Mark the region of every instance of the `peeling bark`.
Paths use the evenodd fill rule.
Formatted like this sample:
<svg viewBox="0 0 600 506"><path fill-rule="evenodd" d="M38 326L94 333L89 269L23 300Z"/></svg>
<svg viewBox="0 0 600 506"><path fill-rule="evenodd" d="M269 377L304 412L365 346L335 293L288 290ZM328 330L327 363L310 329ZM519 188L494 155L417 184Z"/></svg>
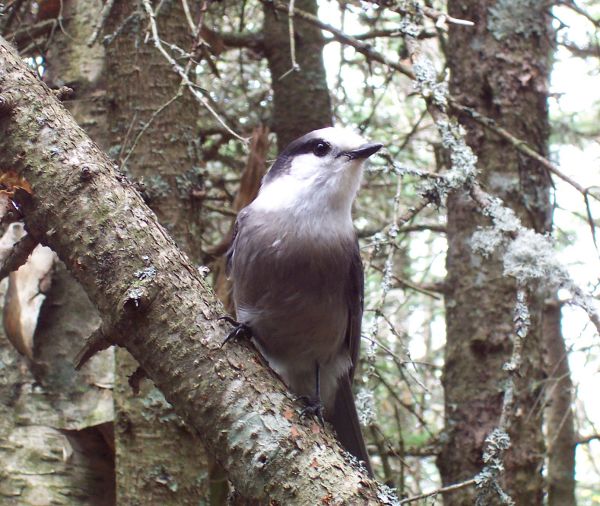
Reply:
<svg viewBox="0 0 600 506"><path fill-rule="evenodd" d="M69 323L62 320L47 326L43 308L38 331L36 331L35 376L30 369L31 364L10 345L4 335L0 334L0 468L0 504L8 506L48 506L52 504L100 506L111 506L115 504L114 490L113 455L96 424L101 422L106 411L101 408L97 394L112 406L111 392L100 385L101 378L93 373L106 357L106 352L95 356L78 378L66 358L70 348L51 336L53 329L67 335L73 331ZM56 299L54 292L63 294L60 273L55 279L48 297L60 306L62 301ZM56 344L63 345L62 349L48 349L46 337ZM89 379L99 382L97 387L89 387ZM3 287L0 291L0 304L4 298ZM52 360L52 369L48 368L48 360ZM83 293L84 304L87 299Z"/></svg>
<svg viewBox="0 0 600 506"><path fill-rule="evenodd" d="M0 38L0 95L17 105L10 115L0 117L0 150L4 154L3 165L19 172L33 186L33 197L19 191L15 197L24 212L29 233L56 252L84 288L101 314L108 337L131 352L183 419L203 436L208 448L227 471L235 487L248 498L266 498L281 504L381 504L375 483L345 462L330 431L324 432L315 421L298 419L297 408L281 383L274 378L248 344L240 343L222 349L220 345L227 328L216 319L223 312L206 282L186 258L123 176L116 173L110 160L89 139L4 40Z"/></svg>

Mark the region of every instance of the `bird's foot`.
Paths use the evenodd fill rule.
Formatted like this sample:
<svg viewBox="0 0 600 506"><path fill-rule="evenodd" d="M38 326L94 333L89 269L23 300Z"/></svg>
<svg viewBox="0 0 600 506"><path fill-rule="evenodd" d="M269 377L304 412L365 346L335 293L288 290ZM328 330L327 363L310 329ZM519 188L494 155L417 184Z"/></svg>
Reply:
<svg viewBox="0 0 600 506"><path fill-rule="evenodd" d="M301 400L307 405L300 411L300 416L303 417L310 415L315 416L323 428L325 424L323 415L324 409L323 405L320 399L316 399L305 396L300 396L300 400Z"/></svg>
<svg viewBox="0 0 600 506"><path fill-rule="evenodd" d="M224 320L231 324L234 327L227 335L221 345L221 348L230 341L234 339L248 339L252 337L252 333L251 328L247 325L243 323L238 322L229 316L223 316L217 319Z"/></svg>

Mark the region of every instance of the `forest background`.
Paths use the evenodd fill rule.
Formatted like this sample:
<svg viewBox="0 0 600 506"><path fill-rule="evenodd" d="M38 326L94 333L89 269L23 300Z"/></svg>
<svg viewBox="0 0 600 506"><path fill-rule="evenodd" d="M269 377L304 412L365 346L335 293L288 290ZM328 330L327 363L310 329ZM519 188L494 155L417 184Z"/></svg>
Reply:
<svg viewBox="0 0 600 506"><path fill-rule="evenodd" d="M2 504L213 504L292 503L465 504L600 504L600 411L598 403L598 253L595 228L598 209L599 3L522 0L400 1L395 2L122 0L14 0L1 3L0 87L0 164L4 212L2 250L3 335L0 339L0 496ZM231 311L223 259L236 213L255 196L262 176L280 149L299 135L333 123L350 126L387 148L369 166L354 212L365 269L366 292L362 360L354 388L379 486L369 481L345 461L331 437L313 422L297 418L298 407L243 343L222 350L216 345L228 330L214 319L223 312L210 291ZM87 339L88 360L78 373L72 365ZM148 205L187 258L179 254L144 206ZM86 133L73 125L55 100L60 100ZM110 156L103 159L86 134ZM18 70L27 64L38 76Z"/></svg>

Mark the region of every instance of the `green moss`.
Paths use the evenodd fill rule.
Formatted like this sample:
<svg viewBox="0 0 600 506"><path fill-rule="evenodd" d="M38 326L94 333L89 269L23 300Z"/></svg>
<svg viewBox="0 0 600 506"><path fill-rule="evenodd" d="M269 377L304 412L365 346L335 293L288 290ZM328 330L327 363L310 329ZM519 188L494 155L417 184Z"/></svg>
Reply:
<svg viewBox="0 0 600 506"><path fill-rule="evenodd" d="M92 208L93 215L95 220L100 227L103 224L109 219L112 214L114 210L109 206L98 201L98 204Z"/></svg>

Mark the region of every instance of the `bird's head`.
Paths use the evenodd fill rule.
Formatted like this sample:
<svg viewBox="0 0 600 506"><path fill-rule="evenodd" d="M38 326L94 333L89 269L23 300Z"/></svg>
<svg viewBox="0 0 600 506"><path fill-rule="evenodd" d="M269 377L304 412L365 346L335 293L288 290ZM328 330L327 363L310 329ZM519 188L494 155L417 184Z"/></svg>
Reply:
<svg viewBox="0 0 600 506"><path fill-rule="evenodd" d="M325 212L328 208L349 211L360 185L364 163L368 157L375 153L383 146L379 143L370 143L352 130L338 127L330 127L310 132L289 144L280 154L263 181L257 204L273 209L295 207L320 209Z"/></svg>

